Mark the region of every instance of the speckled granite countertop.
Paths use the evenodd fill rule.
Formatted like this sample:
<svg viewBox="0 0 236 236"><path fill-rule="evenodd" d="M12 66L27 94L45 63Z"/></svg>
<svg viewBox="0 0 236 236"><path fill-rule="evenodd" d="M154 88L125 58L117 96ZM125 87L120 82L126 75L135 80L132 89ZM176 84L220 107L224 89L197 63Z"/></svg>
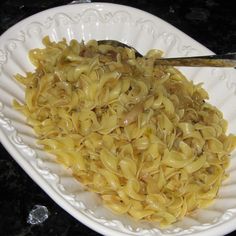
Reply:
<svg viewBox="0 0 236 236"><path fill-rule="evenodd" d="M5 150L0 144L0 147L0 219L0 235L5 236L32 236L72 236L76 235L91 236L99 234L89 229L80 223L53 202L24 172ZM234 11L233 1L211 0L197 0L193 1L185 0L123 0L110 0L105 2L116 3L133 6L151 13L163 19L172 24L198 41L216 53L232 52L236 52L236 15ZM0 4L0 34L19 21L24 18L38 12L52 7L69 3L72 1L62 0L54 0L50 1L44 0L39 0L35 1L29 0L3 0ZM37 204L46 206L49 211L49 217L43 224L35 226L27 223L27 218L30 211Z"/></svg>

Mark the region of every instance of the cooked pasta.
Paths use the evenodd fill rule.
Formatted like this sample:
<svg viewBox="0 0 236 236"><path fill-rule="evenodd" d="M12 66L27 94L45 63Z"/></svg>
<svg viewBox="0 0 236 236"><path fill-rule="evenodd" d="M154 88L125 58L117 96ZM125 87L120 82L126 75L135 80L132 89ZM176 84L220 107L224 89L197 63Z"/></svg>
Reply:
<svg viewBox="0 0 236 236"><path fill-rule="evenodd" d="M201 85L188 80L174 67L155 65L155 58L160 57L163 52L156 50L152 50L143 58L136 58L134 51L128 48L114 47L106 45L98 45L97 41L92 40L85 44L73 40L68 43L64 40L56 43L46 37L43 39L44 49L34 49L29 52L29 58L36 68L34 72L29 72L24 76L18 74L14 77L25 86L25 105L14 100L14 107L23 113L27 118L28 125L32 126L39 139L39 144L43 145L45 150L55 155L58 161L72 170L74 176L90 190L99 194L105 205L113 211L120 214L126 213L138 220L158 221L161 227L169 225L179 220L196 209L206 207L213 201L217 194L222 181L227 177L225 170L229 163L229 157L236 144L236 136L226 134L227 123L222 114L217 108L206 102L208 95Z"/></svg>

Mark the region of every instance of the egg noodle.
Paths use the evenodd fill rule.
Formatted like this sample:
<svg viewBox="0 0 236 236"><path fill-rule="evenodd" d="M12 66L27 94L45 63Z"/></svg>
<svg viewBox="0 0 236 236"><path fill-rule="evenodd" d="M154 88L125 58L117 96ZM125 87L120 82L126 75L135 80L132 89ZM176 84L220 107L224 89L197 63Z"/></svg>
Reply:
<svg viewBox="0 0 236 236"><path fill-rule="evenodd" d="M115 47L107 45L98 45L97 41L92 40L85 44L72 39L68 44L65 39L59 42L52 42L46 36L43 40L44 49L34 49L29 52L29 58L36 68L34 72L29 72L24 76L18 74L14 77L25 86L25 104L14 101L14 107L26 116L28 124L32 126L39 140L39 144L43 145L45 150L53 154L57 157L58 162L71 169L74 176L90 190L99 194L105 205L113 211L120 214L127 213L136 219L154 221L159 222L161 227L170 225L196 209L206 207L215 199L222 181L227 177L225 170L229 163L229 155L236 145L236 136L226 134L227 123L222 114L217 108L206 102L208 94L200 85L188 80L174 67L154 65L155 58L161 57L162 52L157 50L150 50L144 58L136 58L134 51L128 48Z"/></svg>

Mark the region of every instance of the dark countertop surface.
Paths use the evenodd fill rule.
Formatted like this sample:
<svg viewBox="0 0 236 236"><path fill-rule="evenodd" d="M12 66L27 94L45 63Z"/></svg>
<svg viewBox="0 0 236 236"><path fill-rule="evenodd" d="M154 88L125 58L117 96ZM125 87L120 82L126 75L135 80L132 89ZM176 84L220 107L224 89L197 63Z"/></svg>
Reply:
<svg viewBox="0 0 236 236"><path fill-rule="evenodd" d="M18 165L7 152L0 143L0 231L0 235L5 236L72 236L76 235L89 236L94 236L99 234L91 230L76 220L52 201L28 176ZM214 0L194 0L196 1L182 0L110 0L105 2L116 3L133 6L151 13L161 18L175 26L207 47L216 53L236 52L236 19L235 8L232 1ZM56 6L62 5L71 2L66 0L39 0L35 1L31 0L2 0L0 3L0 35L10 27L22 19L40 11ZM32 225L27 223L27 218L30 211L36 205L43 205L47 207L50 214L47 220L40 225Z"/></svg>

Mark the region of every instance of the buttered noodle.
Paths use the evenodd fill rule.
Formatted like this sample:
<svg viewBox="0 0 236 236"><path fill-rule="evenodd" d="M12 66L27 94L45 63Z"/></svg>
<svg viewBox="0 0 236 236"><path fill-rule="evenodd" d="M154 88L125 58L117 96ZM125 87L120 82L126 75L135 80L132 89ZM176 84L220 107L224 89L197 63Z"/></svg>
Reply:
<svg viewBox="0 0 236 236"><path fill-rule="evenodd" d="M74 176L90 190L99 193L105 205L119 214L127 213L136 219L141 219L159 222L161 226L168 226L194 210L208 206L216 196L219 188L226 175L225 170L229 163L229 156L236 144L236 137L232 135L226 135L227 123L218 109L205 101L209 96L200 84L194 85L192 81L187 80L179 71L172 67L154 65L154 59L161 56L161 51L152 50L143 58L135 58L134 52L127 48L116 48L104 45L99 45L93 39L86 44L72 40L69 44L64 40L57 43L51 42L47 36L43 40L45 48L31 50L29 54L30 60L36 67L35 72L29 72L26 76L16 75L16 79L25 86L25 105L14 101L14 107L24 113L28 122L34 129L38 137L40 144L44 145L45 150L56 155L58 162L72 169Z"/></svg>

